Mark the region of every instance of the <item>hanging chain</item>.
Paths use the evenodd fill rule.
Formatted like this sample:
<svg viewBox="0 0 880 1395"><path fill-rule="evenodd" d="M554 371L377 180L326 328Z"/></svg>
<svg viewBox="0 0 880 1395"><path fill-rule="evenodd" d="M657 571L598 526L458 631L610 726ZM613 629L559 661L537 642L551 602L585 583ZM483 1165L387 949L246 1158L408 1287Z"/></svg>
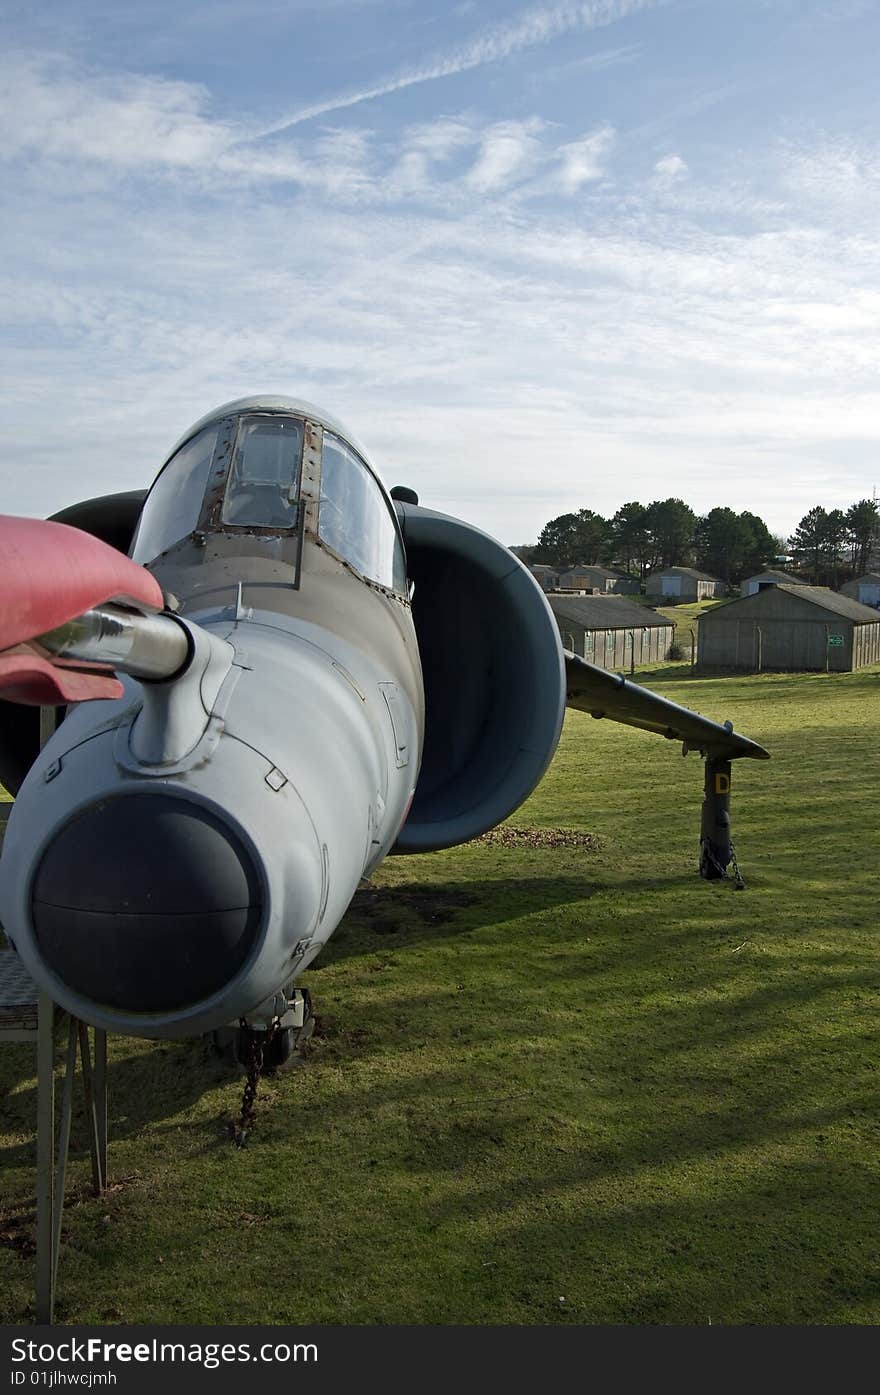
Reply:
<svg viewBox="0 0 880 1395"><path fill-rule="evenodd" d="M712 851L710 843L705 838L701 843L701 849L704 856L717 871L719 875L715 880L723 880L732 882L735 890L745 889L746 884L738 863L734 844L731 839L730 846L732 874L727 872L727 868L722 866Z"/></svg>
<svg viewBox="0 0 880 1395"><path fill-rule="evenodd" d="M240 1021L239 1026L247 1043L247 1071L239 1120L230 1124L231 1137L238 1148L246 1146L248 1134L253 1126L255 1114L255 1103L266 1050L279 1030L280 1019L276 1014L265 1031L256 1031L249 1027L244 1017Z"/></svg>
<svg viewBox="0 0 880 1395"><path fill-rule="evenodd" d="M731 864L733 872L734 890L740 890L745 889L746 883L739 867L736 855L735 847L731 839L730 845L731 855Z"/></svg>

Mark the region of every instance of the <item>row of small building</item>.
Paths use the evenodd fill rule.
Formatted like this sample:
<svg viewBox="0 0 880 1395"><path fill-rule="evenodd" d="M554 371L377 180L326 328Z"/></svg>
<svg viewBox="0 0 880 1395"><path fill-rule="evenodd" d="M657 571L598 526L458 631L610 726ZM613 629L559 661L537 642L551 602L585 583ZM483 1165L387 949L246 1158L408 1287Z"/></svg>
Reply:
<svg viewBox="0 0 880 1395"><path fill-rule="evenodd" d="M765 571L743 582L741 598L705 612L698 620L697 665L703 669L851 671L880 660L880 574L870 574L846 585L840 592L807 584L783 572ZM604 567L582 567L555 574L567 583L554 590L544 583L548 569L533 567L555 615L565 647L610 670L665 660L674 641L674 627L668 618L625 597L638 592L639 582ZM681 581L681 590L648 589L648 596L662 604L719 597L728 589L719 581L691 568L668 568L657 580ZM586 584L575 588L573 573ZM590 585L589 576L605 585Z"/></svg>
<svg viewBox="0 0 880 1395"><path fill-rule="evenodd" d="M641 586L637 578L616 570L596 565L580 565L567 568L556 568L536 563L529 568L545 591L571 591L607 595L640 594ZM646 580L646 595L661 602L686 603L725 596L728 591L726 583L695 568L672 566L649 574ZM851 581L842 587L840 593L869 606L880 606L880 573L871 572ZM792 574L778 570L766 569L741 582L741 596L754 594L763 589L779 584L806 584Z"/></svg>

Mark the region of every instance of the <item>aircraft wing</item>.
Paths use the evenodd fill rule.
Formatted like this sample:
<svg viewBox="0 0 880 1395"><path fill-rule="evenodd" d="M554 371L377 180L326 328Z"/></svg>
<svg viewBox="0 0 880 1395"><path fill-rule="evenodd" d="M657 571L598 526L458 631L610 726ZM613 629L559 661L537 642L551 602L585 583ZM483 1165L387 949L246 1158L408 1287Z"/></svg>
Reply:
<svg viewBox="0 0 880 1395"><path fill-rule="evenodd" d="M683 752L698 751L704 758L704 797L701 812L700 873L707 879L727 878L727 866L734 863L736 888L745 886L737 865L731 835L730 810L731 762L738 757L769 759L769 753L757 743L736 733L729 722L718 724L623 677L593 664L564 649L567 705L597 718L606 718L682 742Z"/></svg>
<svg viewBox="0 0 880 1395"><path fill-rule="evenodd" d="M595 665L565 649L567 705L597 718L605 718L655 733L684 744L685 752L696 750L707 756L729 761L738 757L769 759L769 753L757 743L734 732L731 723L719 724L630 681L622 676Z"/></svg>

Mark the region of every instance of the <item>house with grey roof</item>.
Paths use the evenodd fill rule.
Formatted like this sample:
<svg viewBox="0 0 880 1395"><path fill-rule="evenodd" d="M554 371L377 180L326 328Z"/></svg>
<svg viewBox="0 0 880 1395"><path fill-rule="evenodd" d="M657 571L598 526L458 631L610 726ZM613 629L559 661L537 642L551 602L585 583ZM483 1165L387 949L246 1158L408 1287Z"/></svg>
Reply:
<svg viewBox="0 0 880 1395"><path fill-rule="evenodd" d="M564 590L584 590L607 594L623 595L639 593L640 585L638 579L616 570L597 565L587 564L579 564L559 572L558 588Z"/></svg>
<svg viewBox="0 0 880 1395"><path fill-rule="evenodd" d="M874 607L880 607L880 573L874 572L869 572L847 583L840 588L840 593L858 601L863 604Z"/></svg>
<svg viewBox="0 0 880 1395"><path fill-rule="evenodd" d="M740 585L741 596L753 595L768 586L783 584L805 584L802 579L782 570L774 569L764 569L759 573L743 580Z"/></svg>
<svg viewBox="0 0 880 1395"><path fill-rule="evenodd" d="M698 621L697 665L703 669L737 669L751 672L769 670L848 672L880 661L880 612L828 588L783 582L706 612Z"/></svg>
<svg viewBox="0 0 880 1395"><path fill-rule="evenodd" d="M671 566L649 573L646 583L646 594L657 603L684 603L720 597L726 594L726 584L719 579L694 568L677 566Z"/></svg>
<svg viewBox="0 0 880 1395"><path fill-rule="evenodd" d="M650 608L617 596L581 595L557 592L548 594L547 599L556 619L564 647L577 655L603 667L616 670L665 659L674 638L674 625Z"/></svg>
<svg viewBox="0 0 880 1395"><path fill-rule="evenodd" d="M545 592L557 589L559 583L560 569L543 564L531 564L528 569Z"/></svg>

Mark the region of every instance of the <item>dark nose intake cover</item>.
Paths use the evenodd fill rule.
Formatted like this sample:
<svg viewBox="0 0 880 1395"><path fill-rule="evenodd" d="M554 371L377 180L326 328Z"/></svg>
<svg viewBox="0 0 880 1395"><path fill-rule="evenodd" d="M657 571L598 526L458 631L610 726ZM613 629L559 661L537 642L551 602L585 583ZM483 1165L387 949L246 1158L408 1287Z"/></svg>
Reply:
<svg viewBox="0 0 880 1395"><path fill-rule="evenodd" d="M262 898L259 878L248 853L230 828L207 810L169 794L133 792L102 800L78 814L59 832L42 857L33 882L32 909L37 943L47 965L71 988L96 1003L126 1012L168 1012L194 1004L224 987L244 964L258 937L262 916Z"/></svg>

